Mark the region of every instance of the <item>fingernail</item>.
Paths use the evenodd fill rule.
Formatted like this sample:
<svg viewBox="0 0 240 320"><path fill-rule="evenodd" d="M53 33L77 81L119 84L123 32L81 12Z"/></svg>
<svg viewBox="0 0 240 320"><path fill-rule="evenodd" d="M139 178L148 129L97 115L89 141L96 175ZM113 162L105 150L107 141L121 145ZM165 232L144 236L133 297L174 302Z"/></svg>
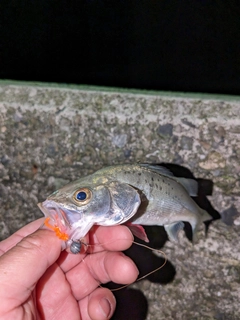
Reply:
<svg viewBox="0 0 240 320"><path fill-rule="evenodd" d="M105 318L107 319L110 314L111 310L111 306L109 301L105 298L101 299L99 303L100 305L101 310Z"/></svg>

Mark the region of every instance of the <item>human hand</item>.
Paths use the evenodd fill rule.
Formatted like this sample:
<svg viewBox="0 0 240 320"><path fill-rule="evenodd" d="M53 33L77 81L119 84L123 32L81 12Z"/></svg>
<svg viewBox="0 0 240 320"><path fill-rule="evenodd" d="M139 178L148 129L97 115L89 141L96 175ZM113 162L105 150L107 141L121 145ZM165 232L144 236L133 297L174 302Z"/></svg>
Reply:
<svg viewBox="0 0 240 320"><path fill-rule="evenodd" d="M94 319L99 320L110 319L114 311L116 303L114 296L111 291L106 288L99 287L99 283L105 283L110 281L127 284L135 281L138 274L137 268L132 261L121 252L131 246L133 239L131 233L126 226L98 227L91 232L89 238L93 248L91 254L69 254L65 251L61 252L61 242L52 231L38 228L44 223L42 218L27 225L5 240L0 243L0 320L19 319L43 319L47 320L58 319L69 319L73 320L78 319L87 320Z"/></svg>

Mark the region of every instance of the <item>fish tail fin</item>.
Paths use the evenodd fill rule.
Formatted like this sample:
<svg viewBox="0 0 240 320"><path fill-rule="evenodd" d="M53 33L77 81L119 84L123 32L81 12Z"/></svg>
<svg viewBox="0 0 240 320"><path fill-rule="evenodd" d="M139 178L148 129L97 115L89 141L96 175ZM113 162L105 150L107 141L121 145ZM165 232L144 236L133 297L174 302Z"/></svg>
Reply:
<svg viewBox="0 0 240 320"><path fill-rule="evenodd" d="M202 222L210 221L213 220L213 217L208 214L208 212L201 208L200 208L202 215ZM205 224L205 237L207 236L208 226L209 225Z"/></svg>
<svg viewBox="0 0 240 320"><path fill-rule="evenodd" d="M192 221L190 222L192 230L192 242L193 244L197 242L197 233L199 229L199 227L201 224L201 219L197 219L199 220Z"/></svg>
<svg viewBox="0 0 240 320"><path fill-rule="evenodd" d="M201 218L202 222L208 221L213 219L212 216L210 216L208 212L205 210L201 208L199 208L199 209L202 219Z"/></svg>
<svg viewBox="0 0 240 320"><path fill-rule="evenodd" d="M192 221L190 222L192 229L192 241L194 244L197 240L197 232L199 228L199 227L203 222L207 221L212 220L212 218L208 213L207 211L199 207L200 218L194 221Z"/></svg>

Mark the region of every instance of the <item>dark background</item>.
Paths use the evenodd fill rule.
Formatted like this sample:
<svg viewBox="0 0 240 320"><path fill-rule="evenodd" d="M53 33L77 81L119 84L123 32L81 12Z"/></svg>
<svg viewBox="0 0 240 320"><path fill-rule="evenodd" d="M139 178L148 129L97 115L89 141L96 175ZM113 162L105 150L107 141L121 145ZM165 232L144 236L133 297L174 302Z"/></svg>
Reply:
<svg viewBox="0 0 240 320"><path fill-rule="evenodd" d="M125 1L115 0L105 1L55 0L0 0L0 78L33 81L56 82L161 90L217 93L240 94L240 1L170 0Z"/></svg>

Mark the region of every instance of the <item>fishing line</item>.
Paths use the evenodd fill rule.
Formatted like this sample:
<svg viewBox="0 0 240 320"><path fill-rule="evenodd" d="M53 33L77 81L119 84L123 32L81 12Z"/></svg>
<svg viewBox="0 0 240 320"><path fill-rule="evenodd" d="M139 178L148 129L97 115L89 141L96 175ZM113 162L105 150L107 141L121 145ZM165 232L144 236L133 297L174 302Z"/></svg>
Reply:
<svg viewBox="0 0 240 320"><path fill-rule="evenodd" d="M155 269L149 272L143 276L139 278L134 282L132 283L135 283L147 277L152 274L161 269L165 266L167 262L167 258L166 254L162 251L140 243L133 241L133 244L144 247L152 251L152 252L156 251L155 252L163 254L165 260L164 261L162 265ZM128 284L126 285L125 285L115 289L110 289L112 292L120 290L125 288L131 285L132 284Z"/></svg>
<svg viewBox="0 0 240 320"><path fill-rule="evenodd" d="M168 260L166 254L162 251L158 249L153 248L144 244L139 243L134 241L131 242L134 244L140 246L152 251L152 252L156 252L162 254L164 257L164 261L162 265L155 269L142 276L139 278L134 282L130 284L127 284L117 288L113 289L108 289L113 292L116 291L123 289L131 285L132 284L137 282L145 278L163 268L166 264ZM81 243L83 244L87 247L87 251L86 252L88 251L88 248L96 246L100 246L114 242L120 240L118 239L117 239L110 242L96 244L92 245L91 244ZM101 287L102 289L101 283L100 283L95 279L98 283L99 287ZM81 261L85 263L84 259ZM103 250L107 250L105 249L103 248ZM91 252L88 253L91 254ZM92 252L93 254L93 251Z"/></svg>

